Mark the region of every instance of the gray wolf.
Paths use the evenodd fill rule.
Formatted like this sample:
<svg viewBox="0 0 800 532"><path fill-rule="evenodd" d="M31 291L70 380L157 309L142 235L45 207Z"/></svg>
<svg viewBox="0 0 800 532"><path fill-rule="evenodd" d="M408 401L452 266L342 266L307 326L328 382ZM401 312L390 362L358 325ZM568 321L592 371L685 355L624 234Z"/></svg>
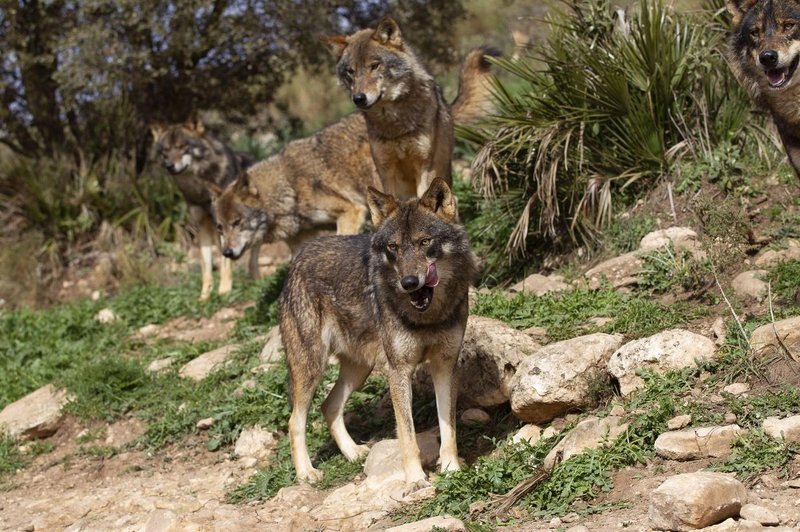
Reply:
<svg viewBox="0 0 800 532"><path fill-rule="evenodd" d="M419 196L427 189L434 177L442 177L451 185L451 163L454 141L454 115L463 121L470 115L480 114L488 88L485 82L489 68L488 55L497 55L496 51L486 47L473 50L465 60L459 95L451 107L445 100L441 90L402 35L398 25L391 17L384 17L374 29L365 29L347 36L336 36L323 39L337 59L337 75L341 85L347 89L353 102L365 117L372 154L386 192L402 198Z"/></svg>
<svg viewBox="0 0 800 532"><path fill-rule="evenodd" d="M756 103L768 109L772 116L790 161L796 173L800 176L800 81L795 75L800 59L800 3L790 0L730 0L726 6L732 17L732 26L729 37L728 56L731 67L740 83L750 92Z"/></svg>
<svg viewBox="0 0 800 532"><path fill-rule="evenodd" d="M477 268L464 229L456 223L456 201L445 181L437 177L419 199L397 200L370 187L368 201L375 232L371 235L321 237L307 243L292 262L280 299L280 328L289 366L292 411L289 426L292 454L298 480L319 480L323 474L312 466L305 438L308 411L331 354L339 358L340 370L338 379L321 407L334 441L347 459L356 460L368 451L368 447L354 443L344 424L343 409L349 395L363 384L378 360L388 362L388 379L396 421L406 483L410 491L427 483L420 461L412 416L411 379L417 364L428 359L434 384L441 436L440 461L443 472L460 468L455 429L456 367L468 316L468 290Z"/></svg>
<svg viewBox="0 0 800 532"><path fill-rule="evenodd" d="M357 115L349 115L338 122L321 130L310 137L289 142L281 152L250 167L227 186L208 185L212 198L212 212L222 239L223 254L237 260L253 243L283 240L289 244L293 254L304 241L320 229L335 228L337 234L357 234L366 218L367 212L367 186L380 186L379 178L371 157L363 118Z"/></svg>
<svg viewBox="0 0 800 532"><path fill-rule="evenodd" d="M201 271L202 283L200 300L209 298L213 286L212 265L212 250L215 245L219 246L219 238L214 226L211 210L211 197L207 188L208 183L222 187L231 183L252 161L248 156L234 151L206 131L202 122L197 119L191 119L184 123L169 125L156 124L151 126L156 160L170 173L187 203L190 222L197 230L197 238L201 253ZM232 285L232 263L228 257L223 257L220 263L220 282L218 290L220 295L230 292ZM252 277L258 277L258 245L253 245L249 270Z"/></svg>

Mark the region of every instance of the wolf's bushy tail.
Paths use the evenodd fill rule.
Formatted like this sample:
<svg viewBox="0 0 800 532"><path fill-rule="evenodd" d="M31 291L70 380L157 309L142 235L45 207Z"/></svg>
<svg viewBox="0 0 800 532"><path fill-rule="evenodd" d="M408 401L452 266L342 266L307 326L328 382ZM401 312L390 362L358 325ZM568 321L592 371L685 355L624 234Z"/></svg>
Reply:
<svg viewBox="0 0 800 532"><path fill-rule="evenodd" d="M490 62L487 57L497 57L501 55L498 49L486 45L470 50L463 63L460 76L459 92L451 107L454 122L459 125L466 125L475 120L486 116L492 109L490 92L488 80L490 69Z"/></svg>

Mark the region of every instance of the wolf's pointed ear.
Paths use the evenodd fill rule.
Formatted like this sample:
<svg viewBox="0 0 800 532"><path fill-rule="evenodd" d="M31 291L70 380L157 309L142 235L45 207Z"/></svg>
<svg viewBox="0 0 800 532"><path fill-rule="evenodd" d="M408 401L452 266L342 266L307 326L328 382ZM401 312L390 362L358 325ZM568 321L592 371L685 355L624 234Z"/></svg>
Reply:
<svg viewBox="0 0 800 532"><path fill-rule="evenodd" d="M154 142L156 142L162 137L166 130L167 126L161 122L157 122L150 125L150 131L153 138Z"/></svg>
<svg viewBox="0 0 800 532"><path fill-rule="evenodd" d="M755 4L757 0L728 0L726 6L728 11L732 17L732 24L735 26L739 25L743 17Z"/></svg>
<svg viewBox="0 0 800 532"><path fill-rule="evenodd" d="M249 175L246 171L240 173L234 181L228 186L238 193L242 193L257 198L259 195L258 189L250 182Z"/></svg>
<svg viewBox="0 0 800 532"><path fill-rule="evenodd" d="M330 51L337 60L341 57L344 51L348 44L346 36L342 35L338 35L336 36L321 37L320 40Z"/></svg>
<svg viewBox="0 0 800 532"><path fill-rule="evenodd" d="M392 195L385 194L370 186L368 189L367 200L373 225L377 227L397 209L397 204L395 199Z"/></svg>
<svg viewBox="0 0 800 532"><path fill-rule="evenodd" d="M197 113L193 112L183 125L191 131L193 131L199 135L201 135L205 132L205 127L201 119Z"/></svg>
<svg viewBox="0 0 800 532"><path fill-rule="evenodd" d="M389 16L385 16L378 24L372 36L373 39L383 44L391 45L397 47L401 47L403 43L403 40L399 26L395 20Z"/></svg>
<svg viewBox="0 0 800 532"><path fill-rule="evenodd" d="M420 205L428 209L441 218L449 222L454 222L457 218L457 206L455 197L447 183L442 178L438 177L433 180L428 188L419 201Z"/></svg>

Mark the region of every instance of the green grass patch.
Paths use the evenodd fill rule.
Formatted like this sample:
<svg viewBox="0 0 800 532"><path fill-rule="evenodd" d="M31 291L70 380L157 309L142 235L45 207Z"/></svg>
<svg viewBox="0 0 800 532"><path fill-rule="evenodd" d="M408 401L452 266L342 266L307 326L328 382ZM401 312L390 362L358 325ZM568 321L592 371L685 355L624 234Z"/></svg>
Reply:
<svg viewBox="0 0 800 532"><path fill-rule="evenodd" d="M781 300L793 302L800 288L800 261L786 261L778 263L770 268L767 278L771 284L771 288L773 295Z"/></svg>
<svg viewBox="0 0 800 532"><path fill-rule="evenodd" d="M0 480L5 475L10 474L14 472L25 465L27 461L18 447L16 439L5 433L0 433Z"/></svg>
<svg viewBox="0 0 800 532"><path fill-rule="evenodd" d="M520 293L511 297L500 291L487 294L478 294L472 314L499 319L518 329L536 326L546 328L551 339L560 340L571 338L583 333L598 331L623 334L630 338L637 338L653 334L659 331L684 324L704 314L703 308L681 303L664 305L644 295L632 295L620 293L608 285L598 290L578 289L569 292L537 296ZM591 317L608 317L614 320L601 328L585 326Z"/></svg>
<svg viewBox="0 0 800 532"><path fill-rule="evenodd" d="M657 228L655 218L649 215L628 216L626 215L615 219L604 232L604 241L605 247L616 254L621 254L630 252L639 248L642 238L647 234Z"/></svg>
<svg viewBox="0 0 800 532"><path fill-rule="evenodd" d="M737 477L746 481L752 479L758 475L768 471L777 471L782 478L789 478L790 465L794 456L800 454L800 444L788 444L783 441L774 439L760 430L753 430L735 440L732 445L732 452L724 463L712 466L712 470L735 473Z"/></svg>
<svg viewBox="0 0 800 532"><path fill-rule="evenodd" d="M653 251L643 257L643 265L639 283L641 289L655 293L664 293L674 290L684 290L689 291L697 289L706 284L706 279L711 273L710 264L695 260L690 252L686 250L676 250L671 242L668 245Z"/></svg>

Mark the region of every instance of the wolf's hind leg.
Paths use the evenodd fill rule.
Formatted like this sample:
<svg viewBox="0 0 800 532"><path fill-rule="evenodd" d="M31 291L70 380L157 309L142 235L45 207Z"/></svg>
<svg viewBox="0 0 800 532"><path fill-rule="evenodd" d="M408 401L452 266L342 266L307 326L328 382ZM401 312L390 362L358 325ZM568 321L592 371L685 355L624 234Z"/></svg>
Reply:
<svg viewBox="0 0 800 532"><path fill-rule="evenodd" d="M357 445L348 432L344 423L343 414L345 404L353 391L361 387L371 372L372 367L351 362L343 357L340 361L340 371L339 376L333 388L323 403L322 408L323 414L333 437L344 456L351 461L356 461L368 453L369 449L366 445Z"/></svg>
<svg viewBox="0 0 800 532"><path fill-rule="evenodd" d="M304 345L301 341L297 330L292 331L287 327L282 327L281 331L284 338L290 374L290 391L292 410L289 422L289 432L293 462L298 480L315 482L322 479L322 472L313 467L308 452L306 439L307 417L315 392L321 380L325 366L324 357L319 354L323 351L320 340L311 341L312 345Z"/></svg>

